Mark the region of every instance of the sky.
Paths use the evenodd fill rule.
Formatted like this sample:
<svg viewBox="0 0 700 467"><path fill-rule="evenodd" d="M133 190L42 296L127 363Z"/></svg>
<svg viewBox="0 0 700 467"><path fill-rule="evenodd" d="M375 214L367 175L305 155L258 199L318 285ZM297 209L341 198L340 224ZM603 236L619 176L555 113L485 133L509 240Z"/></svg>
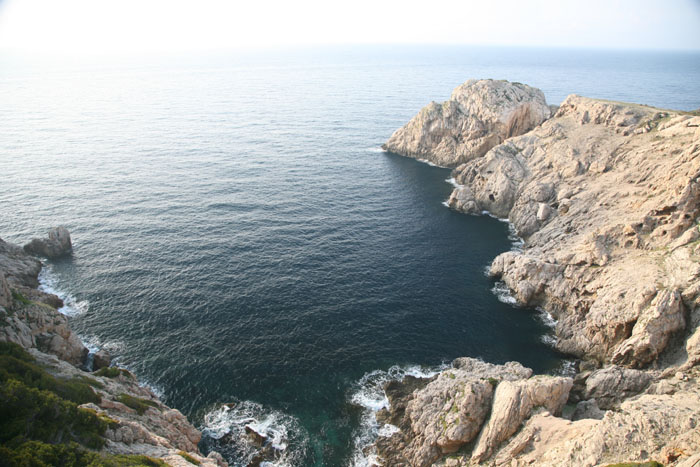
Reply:
<svg viewBox="0 0 700 467"><path fill-rule="evenodd" d="M91 55L169 53L305 45L362 44L457 44L634 49L663 49L700 50L700 0L587 0L583 1L555 0L436 0L415 2L411 0L354 0L347 2L328 0L57 0L0 0L0 52L57 55Z"/></svg>

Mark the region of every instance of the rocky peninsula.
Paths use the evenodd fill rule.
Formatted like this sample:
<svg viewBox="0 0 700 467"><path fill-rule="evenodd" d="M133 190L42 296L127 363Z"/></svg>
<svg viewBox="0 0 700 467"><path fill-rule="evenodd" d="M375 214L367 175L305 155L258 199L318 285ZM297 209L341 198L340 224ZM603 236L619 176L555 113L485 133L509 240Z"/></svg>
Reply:
<svg viewBox="0 0 700 467"><path fill-rule="evenodd" d="M202 434L177 410L164 405L150 389L142 386L128 370L110 366L109 356L103 352L91 355L92 363L88 364L88 350L69 326L67 317L58 311L64 304L58 296L38 290L38 276L43 264L34 255L56 258L70 253L72 246L69 232L64 227L51 229L47 239L34 239L23 248L0 239L0 421L0 455L3 465L116 465L226 466L224 459L215 451L204 457L197 448Z"/></svg>
<svg viewBox="0 0 700 467"><path fill-rule="evenodd" d="M506 284L520 306L541 308L555 319L556 348L576 359L576 376L536 375L515 362L500 366L465 358L455 360L451 368L430 379L405 378L384 388L391 406L378 414L378 421L398 427L374 444L382 465L552 465L598 466L624 462L687 466L700 464L700 370L700 221L700 117L695 113L657 109L652 107L571 96L551 112L541 91L521 84L489 80L471 81L456 88L448 102L428 105L384 144L385 150L452 168L456 186L448 201L450 208L469 214L490 213L510 221L523 241L523 248L501 254L492 261L489 274Z"/></svg>

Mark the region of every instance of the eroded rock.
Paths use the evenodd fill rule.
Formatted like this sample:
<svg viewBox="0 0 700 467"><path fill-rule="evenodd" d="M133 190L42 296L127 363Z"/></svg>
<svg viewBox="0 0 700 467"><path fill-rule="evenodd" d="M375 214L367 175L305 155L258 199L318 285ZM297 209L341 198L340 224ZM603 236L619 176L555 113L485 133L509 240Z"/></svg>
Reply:
<svg viewBox="0 0 700 467"><path fill-rule="evenodd" d="M34 238L29 243L24 246L24 250L31 254L42 256L51 259L63 256L72 252L72 244L70 234L65 227L59 226L51 229L48 234L48 238L44 239Z"/></svg>
<svg viewBox="0 0 700 467"><path fill-rule="evenodd" d="M454 167L471 159L480 157L493 147L510 137L525 133L541 123L551 115L542 91L523 84L491 80L469 80L455 89L449 100L441 104L432 103L425 107L403 127L396 131L383 146L384 150L410 157L427 160L440 166Z"/></svg>

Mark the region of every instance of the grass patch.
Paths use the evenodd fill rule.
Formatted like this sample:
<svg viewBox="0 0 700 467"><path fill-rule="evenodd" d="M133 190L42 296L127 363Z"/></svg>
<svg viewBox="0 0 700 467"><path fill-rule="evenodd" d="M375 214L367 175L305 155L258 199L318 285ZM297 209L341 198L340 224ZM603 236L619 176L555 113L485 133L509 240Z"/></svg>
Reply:
<svg viewBox="0 0 700 467"><path fill-rule="evenodd" d="M202 463L201 462L195 459L187 453L183 451L179 451L178 454L179 455L192 464L196 465L200 465Z"/></svg>
<svg viewBox="0 0 700 467"><path fill-rule="evenodd" d="M487 380L492 387L495 388L498 384L499 382L500 381L495 378L491 377L490 376Z"/></svg>
<svg viewBox="0 0 700 467"><path fill-rule="evenodd" d="M158 404L156 402L149 400L140 398L123 393L118 396L117 400L127 406L133 409L140 415L141 415L150 407L158 408Z"/></svg>

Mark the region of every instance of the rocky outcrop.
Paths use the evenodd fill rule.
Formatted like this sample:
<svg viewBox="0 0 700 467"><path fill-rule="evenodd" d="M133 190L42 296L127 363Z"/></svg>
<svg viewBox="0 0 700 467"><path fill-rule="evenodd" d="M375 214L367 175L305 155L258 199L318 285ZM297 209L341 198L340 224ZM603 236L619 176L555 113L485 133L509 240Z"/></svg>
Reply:
<svg viewBox="0 0 700 467"><path fill-rule="evenodd" d="M403 127L396 131L382 147L387 151L414 158L425 160L444 167L453 167L475 158L481 157L490 149L510 137L523 134L541 123L551 115L542 91L523 84L492 80L469 80L455 89L449 100L441 104L434 102L425 107Z"/></svg>
<svg viewBox="0 0 700 467"><path fill-rule="evenodd" d="M427 391L450 379L461 380L454 369L446 370L424 387L404 396L405 415L399 433L376 441L378 452L387 465L482 465L605 465L610 463L658 461L666 465L693 465L700 450L700 436L696 427L700 413L700 389L698 385L700 344L700 116L637 105L568 96L553 117L527 133L509 139L454 169L453 176L458 185L447 202L453 209L471 214L489 213L509 219L524 241L522 248L499 255L490 265L490 275L508 285L519 304L544 308L556 319L556 348L581 359L575 380L535 377L500 382L492 395L481 388L469 391L467 400L457 389L428 395ZM556 413L566 401L570 405L565 419ZM463 425L462 405L475 421ZM489 418L476 430L485 407ZM433 414L414 420L410 414ZM432 141L433 149L441 149L440 141ZM460 420L453 428L446 420Z"/></svg>
<svg viewBox="0 0 700 467"><path fill-rule="evenodd" d="M566 401L573 382L570 378L542 376L531 377L532 371L515 362L511 362L504 365L494 365L470 358L462 358L455 361L452 368L441 373L434 379L419 389L403 393L402 401L393 396L389 413L379 416L384 420L394 421L400 430L387 438L380 438L377 444L378 452L387 465L429 466L447 454L455 453L475 440L473 458L476 462L486 457L516 431L520 425L536 411L545 410L558 414ZM391 382L394 387L402 382Z"/></svg>
<svg viewBox="0 0 700 467"><path fill-rule="evenodd" d="M35 238L29 243L24 246L24 250L29 253L52 259L69 254L72 250L72 244L69 231L64 227L60 226L51 229L48 234L48 238L44 239Z"/></svg>
<svg viewBox="0 0 700 467"><path fill-rule="evenodd" d="M680 336L694 319L700 276L697 220L700 213L700 145L698 127L700 118L646 107L569 96L554 117L527 134L512 138L488 152L485 156L458 167L453 174L460 185L449 198L449 206L466 213L480 213L485 210L509 219L526 242L522 251L503 253L492 262L490 273L506 283L520 304L545 307L557 320L557 348L582 358L639 369L656 361L675 336Z"/></svg>
<svg viewBox="0 0 700 467"><path fill-rule="evenodd" d="M142 387L130 372L116 368L107 368L111 358L105 351L94 354L93 364L108 371L90 373L80 368L85 364L88 351L75 333L70 330L68 318L55 308L63 305L59 297L36 290L41 263L27 254L22 248L0 240L0 341L12 342L28 349L36 364L51 375L63 380L89 382L100 401L79 406L93 412L109 423L104 435L106 443L103 452L114 454L139 454L161 459L171 465L192 465L189 459L210 467L228 465L216 451L205 457L197 449L202 434L178 411L164 405L149 389ZM65 246L70 246L70 236L60 228L48 239L61 245L61 251L68 251ZM60 250L50 247L52 255Z"/></svg>

